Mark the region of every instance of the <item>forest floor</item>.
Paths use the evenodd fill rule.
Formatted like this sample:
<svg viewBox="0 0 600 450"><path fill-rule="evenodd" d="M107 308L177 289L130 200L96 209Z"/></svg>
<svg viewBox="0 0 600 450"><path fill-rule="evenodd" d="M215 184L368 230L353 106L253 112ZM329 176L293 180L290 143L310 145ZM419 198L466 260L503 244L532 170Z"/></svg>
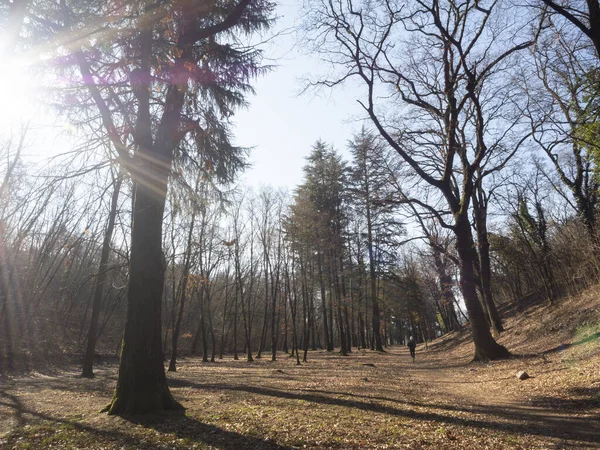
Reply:
<svg viewBox="0 0 600 450"><path fill-rule="evenodd" d="M454 333L417 349L416 362L412 362L405 347L390 347L386 353L355 351L348 358L322 351L309 352L309 362L297 367L296 360L280 353L275 363L266 358L250 363L229 357L215 363L203 363L198 358L182 358L177 373L167 375L173 393L186 407L185 413L121 418L98 413L109 401L117 378L115 364L97 366L95 379L80 379L77 369L0 378L0 449L177 449L200 448L235 449L284 449L303 448L518 449L600 448L600 287L556 306L536 305L523 313L507 310L506 330L500 339L516 356L510 359L486 364L469 362L474 351L467 332ZM520 382L514 375L519 370L526 370L532 378Z"/></svg>

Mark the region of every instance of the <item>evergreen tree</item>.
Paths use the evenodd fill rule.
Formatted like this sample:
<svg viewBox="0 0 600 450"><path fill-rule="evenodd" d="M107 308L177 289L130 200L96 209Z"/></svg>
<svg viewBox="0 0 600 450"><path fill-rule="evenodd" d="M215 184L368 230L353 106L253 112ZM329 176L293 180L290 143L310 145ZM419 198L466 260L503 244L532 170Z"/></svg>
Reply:
<svg viewBox="0 0 600 450"><path fill-rule="evenodd" d="M334 310L342 354L346 354L349 349L344 316L345 303L344 242L343 231L346 225L347 219L344 209L344 202L347 168L340 156L322 141L317 141L304 167L305 181L297 190L295 204L292 208L295 223L308 228L302 232L309 240L317 270L316 278L319 286L325 345L328 351L334 351ZM298 215L305 215L305 217L295 217Z"/></svg>
<svg viewBox="0 0 600 450"><path fill-rule="evenodd" d="M133 182L133 201L127 318L117 385L114 397L108 409L109 413L142 413L157 410L182 408L171 396L166 382L161 341L161 306L165 266L161 243L163 218L167 188L175 159L217 182L229 182L244 165L244 151L231 143L228 119L238 107L245 105L245 94L252 92L251 79L262 72L259 50L242 45L236 34L247 34L269 26L273 4L267 0L250 1L198 2L176 1L154 2L141 0L119 1L69 1L51 2L33 0L30 10L37 13L28 20L33 43L55 51L54 65L62 85L60 102L72 121L107 136L118 155L118 161L131 175Z"/></svg>
<svg viewBox="0 0 600 450"><path fill-rule="evenodd" d="M366 237L366 248L368 253L369 269L369 282L372 313L373 348L379 351L384 351L382 343L380 326L380 307L377 292L377 263L382 257L382 246L376 246L375 241L391 243L403 232L402 225L395 220L386 201L391 195L389 182L386 178L386 172L381 165L386 158L384 144L372 133L363 128L347 143L353 156L353 162L351 170L351 195L357 214L364 216L364 224L366 228L366 233L360 233Z"/></svg>

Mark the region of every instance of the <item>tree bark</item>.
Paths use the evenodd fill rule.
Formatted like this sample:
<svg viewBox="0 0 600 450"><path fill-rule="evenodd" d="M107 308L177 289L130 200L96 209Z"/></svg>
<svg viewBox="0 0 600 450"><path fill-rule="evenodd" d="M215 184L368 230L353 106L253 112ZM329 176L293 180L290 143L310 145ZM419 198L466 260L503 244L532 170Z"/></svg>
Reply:
<svg viewBox="0 0 600 450"><path fill-rule="evenodd" d="M327 313L326 290L323 275L322 260L322 256L319 251L318 258L318 265L319 283L321 295L322 310L323 318L324 338L327 351L333 351L332 337L330 336L329 323Z"/></svg>
<svg viewBox="0 0 600 450"><path fill-rule="evenodd" d="M227 314L227 310L229 294L229 264L228 264L225 276L225 290L223 312L223 317L221 327L220 351L219 355L219 359L223 359L225 344L225 335L226 337L225 329ZM231 255L229 253L228 263L231 259Z"/></svg>
<svg viewBox="0 0 600 450"><path fill-rule="evenodd" d="M163 354L161 342L161 305L164 283L165 260L162 250L162 227L167 187L167 173L157 164L148 162L144 164L150 172L143 180L134 181L133 214L131 237L130 272L127 315L117 385L112 402L107 408L109 414L140 414L160 410L182 410L183 408L172 396L168 388L163 361ZM161 161L157 155L153 159ZM164 165L170 168L170 162Z"/></svg>
<svg viewBox="0 0 600 450"><path fill-rule="evenodd" d="M237 337L237 330L238 322L237 324L238 316L238 287L236 283L236 287L234 299L234 306L233 329L233 348L234 360L239 360L238 351L237 344L238 346Z"/></svg>
<svg viewBox="0 0 600 450"><path fill-rule="evenodd" d="M482 297L489 315L489 320L492 327L497 334L504 331L503 324L493 299L491 287L491 268L488 236L487 229L487 200L484 196L481 186L478 184L482 182L479 178L473 194L473 208L475 220L475 226L477 234L479 276L481 283Z"/></svg>
<svg viewBox="0 0 600 450"><path fill-rule="evenodd" d="M120 173L114 181L113 193L111 199L108 224L104 236L101 257L92 306L92 311L87 339L86 351L82 371L82 377L90 378L94 377L93 368L95 349L98 333L98 326L101 306L104 294L104 288L108 272L108 262L110 251L110 245L114 229L118 203L119 194L122 181L122 177Z"/></svg>
<svg viewBox="0 0 600 450"><path fill-rule="evenodd" d="M206 296L204 295L200 304L201 311L200 318L200 333L202 341L202 362L208 362L208 342L206 328L206 311L205 304Z"/></svg>
<svg viewBox="0 0 600 450"><path fill-rule="evenodd" d="M190 227L188 233L187 245L184 264L184 267L179 290L178 291L179 302L177 316L172 333L172 351L168 371L176 372L176 364L178 348L178 341L187 295L187 289L191 262L191 258L193 234L196 216L195 209L192 213ZM198 182L196 186L196 192L198 189Z"/></svg>
<svg viewBox="0 0 600 450"><path fill-rule="evenodd" d="M242 277L242 273L240 259L238 243L236 241L235 254L235 268L236 278L238 285L238 289L240 293L240 301L242 308L242 313L244 329L245 343L245 348L247 355L247 361L250 362L254 361L251 348L252 316L250 309L250 298L252 294L252 287L248 288L248 292L244 292L244 282ZM252 282L253 272L251 268L250 272L251 284ZM246 299L248 299L248 308L246 308ZM250 258L252 265L252 252Z"/></svg>
<svg viewBox="0 0 600 450"><path fill-rule="evenodd" d="M279 267L277 267L276 273L275 280L272 280L271 287L271 360L276 362L277 347L277 343L279 323L279 319L276 313L277 309L277 303L279 287ZM278 262L279 265L279 259Z"/></svg>
<svg viewBox="0 0 600 450"><path fill-rule="evenodd" d="M334 263L333 272L333 277L335 281L335 286L337 305L336 311L337 313L337 319L340 338L340 352L343 356L347 356L347 341L342 309L342 293L340 283L340 277L338 271L338 267L336 263L337 257L333 254L331 259Z"/></svg>
<svg viewBox="0 0 600 450"><path fill-rule="evenodd" d="M469 222L464 213L457 220L455 231L456 239L456 247L459 255L460 281L460 286L466 306L471 327L475 349L475 353L474 360L481 361L486 361L508 357L510 354L506 348L496 342L492 336L476 291L477 281L474 266L477 257L472 236Z"/></svg>
<svg viewBox="0 0 600 450"><path fill-rule="evenodd" d="M376 286L376 279L375 260L373 248L373 242L371 208L371 204L369 192L369 184L367 180L364 184L366 201L365 204L367 223L368 253L369 257L370 291L372 303L372 323L374 339L374 349L380 352L384 351L382 344L380 328L380 312Z"/></svg>
<svg viewBox="0 0 600 450"><path fill-rule="evenodd" d="M191 349L190 350L192 355L198 355L198 346L201 336L202 322L199 320L191 345ZM203 297L205 293L204 289L201 289L197 292L200 312L200 318L201 320L202 312L202 307Z"/></svg>

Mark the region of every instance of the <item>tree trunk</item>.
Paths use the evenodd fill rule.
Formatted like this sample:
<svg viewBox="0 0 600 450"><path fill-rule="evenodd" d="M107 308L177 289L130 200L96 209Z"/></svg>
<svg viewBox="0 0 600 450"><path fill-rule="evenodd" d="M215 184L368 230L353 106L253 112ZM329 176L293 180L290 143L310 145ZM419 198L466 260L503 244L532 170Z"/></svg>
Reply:
<svg viewBox="0 0 600 450"><path fill-rule="evenodd" d="M234 300L234 306L233 329L233 346L234 360L238 360L239 359L238 355L237 344L237 334L238 306L238 288L236 284L236 290Z"/></svg>
<svg viewBox="0 0 600 450"><path fill-rule="evenodd" d="M441 306L446 312L448 331L454 330L459 328L459 323L454 305L455 301L454 294L452 288L454 283L452 278L447 271L447 258L443 258L442 252L436 248L433 241L432 244L434 260L439 279L439 288L441 292Z"/></svg>
<svg viewBox="0 0 600 450"><path fill-rule="evenodd" d="M277 346L277 340L278 334L277 334L279 322L277 315L276 317L277 303L278 293L279 287L279 283L278 279L279 275L277 275L277 281L274 283L272 283L271 290L272 299L271 308L271 360L276 362Z"/></svg>
<svg viewBox="0 0 600 450"><path fill-rule="evenodd" d="M283 311L284 323L283 338L282 351L287 354L288 352L288 312L287 307L288 303L286 299L290 295L289 290L283 298L283 305L284 313Z"/></svg>
<svg viewBox="0 0 600 450"><path fill-rule="evenodd" d="M314 295L311 289L309 296L309 305L308 324L310 332L311 342L311 350L315 351L320 348L323 348L320 343L320 337L318 333L317 326L316 311Z"/></svg>
<svg viewBox="0 0 600 450"><path fill-rule="evenodd" d="M298 296L297 278L294 277L293 285L291 281L289 266L286 264L285 269L286 283L287 293L286 297L290 302L292 333L292 356L295 349L296 354L296 365L300 365L299 345L297 329ZM295 266L293 258L291 270L293 277L295 274ZM302 303L305 303L304 298Z"/></svg>
<svg viewBox="0 0 600 450"><path fill-rule="evenodd" d="M201 326L202 324L200 319L198 325L191 344L191 355L198 355L198 345L201 338ZM204 290L200 289L198 292L198 297L200 312L200 317L202 314L202 305L204 294Z"/></svg>
<svg viewBox="0 0 600 450"><path fill-rule="evenodd" d="M176 365L178 346L178 340L181 327L187 294L187 288L191 263L192 240L196 215L195 211L192 213L190 227L188 233L188 237L183 272L179 290L178 291L179 302L177 316L172 333L172 351L168 371L176 372ZM196 186L196 193L198 189L198 183ZM175 299L172 300L175 304Z"/></svg>
<svg viewBox="0 0 600 450"><path fill-rule="evenodd" d="M322 267L322 256L319 252L318 259L318 265L319 283L321 295L322 309L323 318L324 336L325 343L327 351L333 351L332 337L330 335L329 327L329 323L327 315L327 310L326 293Z"/></svg>
<svg viewBox="0 0 600 450"><path fill-rule="evenodd" d="M370 202L366 201L367 225L368 248L370 272L370 290L372 305L372 323L374 339L374 349L380 352L384 352L381 339L380 324L380 313L379 304L377 296L376 281L375 258L374 259L373 245L372 226L370 208Z"/></svg>
<svg viewBox="0 0 600 450"><path fill-rule="evenodd" d="M595 228L596 216L596 202L588 196L585 195L581 187L572 190L579 210L579 213L591 239L594 244L598 244L598 239Z"/></svg>
<svg viewBox="0 0 600 450"><path fill-rule="evenodd" d="M255 361L252 355L251 344L251 321L250 302L248 302L248 311L246 311L246 302L245 298L249 298L252 292L247 292L246 295L243 295L243 281L241 275L241 271L237 264L238 263L236 258L236 271L238 279L239 287L240 292L242 293L240 301L242 308L242 313L244 329L245 343L245 349L247 356L247 361L251 362Z"/></svg>
<svg viewBox="0 0 600 450"><path fill-rule="evenodd" d="M205 296L203 296L203 300L200 305L201 309L200 322L200 329L202 341L202 362L208 362L208 342L206 330L206 319Z"/></svg>
<svg viewBox="0 0 600 450"><path fill-rule="evenodd" d="M223 310L223 316L221 330L220 351L219 355L219 359L223 359L224 350L225 346L225 335L226 337L225 329L227 314L227 310L229 294L229 265L225 275L225 294ZM232 260L231 259L230 254L228 261Z"/></svg>
<svg viewBox="0 0 600 450"><path fill-rule="evenodd" d="M256 358L258 359L262 358L262 352L264 348L266 337L268 318L268 290L265 293L265 304L263 320L263 325L261 331L260 339L259 343L259 347L257 351Z"/></svg>
<svg viewBox="0 0 600 450"><path fill-rule="evenodd" d="M455 226L456 246L459 255L460 281L460 286L466 306L471 327L475 349L475 353L474 360L485 361L509 357L511 355L506 348L496 342L492 336L489 329L482 306L477 296L476 288L477 282L474 266L477 257L472 236L469 221L464 213L458 219Z"/></svg>
<svg viewBox="0 0 600 450"><path fill-rule="evenodd" d="M335 286L337 305L337 319L340 338L340 352L343 356L347 356L347 342L342 309L342 295L340 283L340 278L338 273L338 269L337 265L334 265L333 272L333 277L335 281ZM332 257L332 261L336 261L336 257Z"/></svg>
<svg viewBox="0 0 600 450"><path fill-rule="evenodd" d="M90 378L94 377L93 368L95 349L98 333L98 325L105 284L108 272L108 262L110 251L110 245L114 228L117 210L119 193L123 177L119 174L114 182L113 192L111 201L108 224L104 236L101 257L94 296L92 306L92 311L89 329L87 339L87 343L82 372L82 377Z"/></svg>
<svg viewBox="0 0 600 450"><path fill-rule="evenodd" d="M168 387L163 362L163 354L161 342L161 305L164 283L165 260L162 250L162 226L167 187L167 172L158 168L151 168L150 173L141 180L136 180L134 187L130 259L130 272L127 315L117 385L112 402L107 408L109 414L140 414L160 410L180 410L184 408L172 397ZM146 162L144 166L149 167L152 163Z"/></svg>
<svg viewBox="0 0 600 450"><path fill-rule="evenodd" d="M211 357L210 362L215 362L216 348L216 342L214 329L213 325L212 314L212 297L209 285L205 285L206 293L206 309L203 311L207 314L209 331L211 338Z"/></svg>
<svg viewBox="0 0 600 450"><path fill-rule="evenodd" d="M473 208L475 219L475 226L477 234L477 238L479 262L479 275L481 283L482 297L489 315L489 319L492 327L496 333L500 334L504 330L501 319L493 299L491 287L491 268L487 227L487 211L486 198L484 198L479 186L473 194Z"/></svg>
<svg viewBox="0 0 600 450"><path fill-rule="evenodd" d="M351 346L358 348L359 344L358 345L358 340L356 328L356 317L354 304L354 298L352 292L352 286L350 286L350 303L351 301L350 310L350 316L351 338Z"/></svg>
<svg viewBox="0 0 600 450"><path fill-rule="evenodd" d="M11 319L10 314L7 307L8 303L8 299L6 297L3 306L0 312L0 325L4 319L5 324L4 329L5 339L6 357L5 362L0 359L0 370L6 369L11 370L14 368L14 354L13 333ZM0 281L3 282L4 280Z"/></svg>
<svg viewBox="0 0 600 450"><path fill-rule="evenodd" d="M345 271L342 252L340 251L338 255L339 266L340 272L339 276L340 280L339 284L341 288L341 292L340 305L342 309L343 317L345 324L345 342L346 352L352 353L352 337L351 328L349 322L348 311L348 307L346 303L347 294L346 291L346 286ZM336 275L336 283L338 279Z"/></svg>
<svg viewBox="0 0 600 450"><path fill-rule="evenodd" d="M365 331L365 325L362 314L359 310L358 321L359 319L359 341L360 347L364 349L368 347L367 346Z"/></svg>

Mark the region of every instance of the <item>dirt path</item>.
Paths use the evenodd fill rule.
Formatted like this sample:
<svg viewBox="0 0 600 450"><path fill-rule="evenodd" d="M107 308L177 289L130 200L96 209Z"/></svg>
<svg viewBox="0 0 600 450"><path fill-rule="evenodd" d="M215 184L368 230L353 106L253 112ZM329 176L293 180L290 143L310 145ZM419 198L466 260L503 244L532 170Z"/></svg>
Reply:
<svg viewBox="0 0 600 450"><path fill-rule="evenodd" d="M264 360L249 363L230 359L211 364L203 364L197 359L182 360L178 373L168 375L173 393L188 408L185 416L165 416L124 419L97 413L109 401L115 381L116 367L102 367L94 380L80 379L76 370L47 375L35 375L5 381L0 387L0 434L0 448L139 448L182 449L187 448L256 449L326 448L497 449L600 448L600 412L597 401L581 392L565 395L563 381L576 374L579 384L567 387L583 389L589 381L584 368L563 363L558 356L554 359L526 358L490 364L469 364L467 355L457 355L443 348L418 349L416 362L412 363L405 348L392 348L388 353L356 352L346 358L324 352L309 353L309 363L297 366L294 359L282 356L275 362ZM534 378L520 382L513 376L524 365ZM590 366L590 374L597 373L595 366Z"/></svg>
<svg viewBox="0 0 600 450"><path fill-rule="evenodd" d="M486 364L471 363L463 358L458 363L448 364L448 355L441 351L421 352L419 361L405 366L412 377L419 379L425 389L448 402L450 410L467 412L474 427L479 422L493 421L500 428L511 430L524 435L532 435L549 438L549 445L560 447L600 447L600 406L596 398L581 400L561 396L562 392L546 385L549 380L569 377L572 368L546 358L522 358ZM530 367L531 378L521 381L516 379L516 371ZM585 374L577 373L579 377Z"/></svg>

